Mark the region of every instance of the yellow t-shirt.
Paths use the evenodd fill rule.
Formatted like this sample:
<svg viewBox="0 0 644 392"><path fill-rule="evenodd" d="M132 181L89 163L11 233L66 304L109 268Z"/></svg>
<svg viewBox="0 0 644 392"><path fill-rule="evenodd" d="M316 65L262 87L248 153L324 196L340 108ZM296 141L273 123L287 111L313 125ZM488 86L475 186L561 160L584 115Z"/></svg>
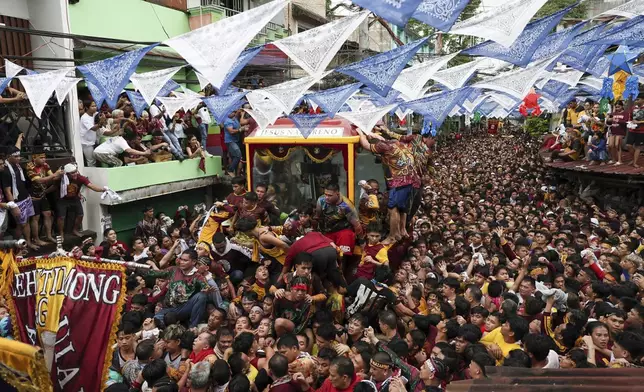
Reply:
<svg viewBox="0 0 644 392"><path fill-rule="evenodd" d="M488 293L489 282L485 282L481 289L483 295L487 295ZM513 285L513 283L511 282L506 282L506 286L509 290Z"/></svg>
<svg viewBox="0 0 644 392"><path fill-rule="evenodd" d="M254 383L255 379L258 374L258 370L252 365L250 365L249 369L246 375L247 377L251 383Z"/></svg>
<svg viewBox="0 0 644 392"><path fill-rule="evenodd" d="M503 327L498 327L483 337L480 342L486 345L493 344L497 344L501 348L504 357L508 356L510 351L517 349L521 349L520 345L516 343L507 343L505 342L501 333L501 328Z"/></svg>

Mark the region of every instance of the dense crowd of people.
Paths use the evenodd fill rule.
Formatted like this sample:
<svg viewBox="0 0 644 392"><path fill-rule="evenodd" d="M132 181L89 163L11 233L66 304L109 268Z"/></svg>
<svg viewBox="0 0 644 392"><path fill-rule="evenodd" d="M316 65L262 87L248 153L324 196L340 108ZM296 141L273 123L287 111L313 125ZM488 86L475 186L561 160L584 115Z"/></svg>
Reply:
<svg viewBox="0 0 644 392"><path fill-rule="evenodd" d="M361 145L382 159L387 185L372 179L361 180L362 192L355 204L341 194L337 184L328 184L319 199L299 208L284 221L279 207L267 195L266 183L249 190L243 177L232 178L233 192L210 209L181 207L174 216L156 215L154 209L146 206L131 244L123 244L109 228L98 246L89 240L75 252L149 265L151 271L131 270L127 280L127 300L118 330L107 391L218 391L329 392L354 390L367 392L438 391L457 380L485 378L487 366L538 368L640 367L644 357L644 265L644 206L634 210L604 209L577 196L574 184L558 183L549 177L538 156L541 141L523 133L491 135L472 132L437 143L419 135L401 135L380 125L361 137Z"/></svg>

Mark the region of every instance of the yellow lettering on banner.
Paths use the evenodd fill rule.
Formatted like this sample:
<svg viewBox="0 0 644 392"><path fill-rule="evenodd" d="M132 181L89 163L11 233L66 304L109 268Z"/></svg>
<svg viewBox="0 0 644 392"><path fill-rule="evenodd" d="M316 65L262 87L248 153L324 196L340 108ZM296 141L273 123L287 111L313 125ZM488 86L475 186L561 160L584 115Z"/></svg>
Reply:
<svg viewBox="0 0 644 392"><path fill-rule="evenodd" d="M36 323L40 334L43 331L57 332L59 328L59 317L64 301L67 296L66 287L73 276L69 279L75 265L71 259L56 259L41 263L39 262L37 268L37 281L36 300L37 308Z"/></svg>

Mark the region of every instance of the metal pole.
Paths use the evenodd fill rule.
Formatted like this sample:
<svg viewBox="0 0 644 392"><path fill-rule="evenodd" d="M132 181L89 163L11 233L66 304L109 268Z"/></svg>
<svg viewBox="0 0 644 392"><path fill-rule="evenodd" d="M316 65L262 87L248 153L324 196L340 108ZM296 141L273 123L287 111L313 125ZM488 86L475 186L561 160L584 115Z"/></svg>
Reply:
<svg viewBox="0 0 644 392"><path fill-rule="evenodd" d="M80 260L84 261L102 263L109 263L114 264L123 265L129 268L133 268L150 269L151 267L145 264L140 264L133 262L128 262L124 261L107 259L103 258L96 258L88 256L81 256ZM64 256L72 258L76 258L71 252L67 252L63 249L62 238L61 236L57 236L56 240L57 242L57 250L48 255L44 255L25 258L26 260L50 258ZM19 263L25 259L21 256L15 257Z"/></svg>

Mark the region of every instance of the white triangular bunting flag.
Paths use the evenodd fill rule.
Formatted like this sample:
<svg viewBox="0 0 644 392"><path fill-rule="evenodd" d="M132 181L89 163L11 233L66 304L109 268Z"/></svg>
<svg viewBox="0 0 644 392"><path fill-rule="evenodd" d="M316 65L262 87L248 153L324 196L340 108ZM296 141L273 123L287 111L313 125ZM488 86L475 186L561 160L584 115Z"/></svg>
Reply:
<svg viewBox="0 0 644 392"><path fill-rule="evenodd" d="M308 99L308 103L309 103L313 110L313 111L317 111L317 108L320 106L316 104L312 99Z"/></svg>
<svg viewBox="0 0 644 392"><path fill-rule="evenodd" d="M257 123L260 130L266 129L270 124L271 122L269 118L263 113L257 110L249 109L244 109Z"/></svg>
<svg viewBox="0 0 644 392"><path fill-rule="evenodd" d="M288 114L298 101L311 86L330 72L326 72L322 74L309 76L289 81L275 85L259 90L279 103L283 106L283 111Z"/></svg>
<svg viewBox="0 0 644 392"><path fill-rule="evenodd" d="M207 79L202 75L198 72L195 72L199 82L200 88L202 90L204 90L209 83Z"/></svg>
<svg viewBox="0 0 644 392"><path fill-rule="evenodd" d="M58 85L55 90L56 97L59 105L62 105L66 97L69 93L76 85L79 81L83 80L81 78L69 77L65 77Z"/></svg>
<svg viewBox="0 0 644 392"><path fill-rule="evenodd" d="M346 103L350 108L352 112L358 111L359 107L360 107L364 100L365 99L354 98L350 98Z"/></svg>
<svg viewBox="0 0 644 392"><path fill-rule="evenodd" d="M276 119L280 117L284 111L282 104L276 101L274 97L266 95L260 90L255 90L245 96L252 107L253 111L257 116L262 118L262 122L266 122L267 125L274 123ZM260 120L256 120L260 125Z"/></svg>
<svg viewBox="0 0 644 392"><path fill-rule="evenodd" d="M554 57L552 57L535 63L533 66L523 69L519 69L497 75L499 76L484 80L472 86L476 88L485 88L505 93L513 96L519 99L523 99L528 93L545 68L552 62Z"/></svg>
<svg viewBox="0 0 644 392"><path fill-rule="evenodd" d="M590 76L580 80L579 84L586 85L591 87L597 90L601 90L603 85L603 80L595 77Z"/></svg>
<svg viewBox="0 0 644 392"><path fill-rule="evenodd" d="M494 101L500 104L504 109L508 109L516 105L518 99L502 94L498 93L491 93L487 95Z"/></svg>
<svg viewBox="0 0 644 392"><path fill-rule="evenodd" d="M463 86L476 71L484 59L477 60L436 72L430 79L432 79L440 83L451 90L457 89Z"/></svg>
<svg viewBox="0 0 644 392"><path fill-rule="evenodd" d="M225 79L228 72L243 51L264 26L280 12L288 2L288 0L275 0L266 4L235 15L173 38L163 42L179 53L186 61L198 71L216 88L220 88Z"/></svg>
<svg viewBox="0 0 644 392"><path fill-rule="evenodd" d="M150 106L161 90L165 85L182 67L182 66L142 73L139 74L135 73L131 75L130 80L134 86L141 94Z"/></svg>
<svg viewBox="0 0 644 392"><path fill-rule="evenodd" d="M15 77L22 69L25 69L23 67L10 61L6 59L4 63L6 76L6 77L10 79Z"/></svg>
<svg viewBox="0 0 644 392"><path fill-rule="evenodd" d="M73 70L73 68L66 68L37 74L17 76L23 86L34 111L37 117L40 118L42 111L54 90L65 77L66 74Z"/></svg>
<svg viewBox="0 0 644 392"><path fill-rule="evenodd" d="M424 86L431 77L441 68L457 55L458 53L447 55L427 60L421 63L405 69L402 71L392 86L394 89L399 91L410 99L415 99L421 96Z"/></svg>
<svg viewBox="0 0 644 392"><path fill-rule="evenodd" d="M408 115L414 112L408 109L403 112L400 108L395 109L395 113L399 120L401 121Z"/></svg>
<svg viewBox="0 0 644 392"><path fill-rule="evenodd" d="M576 86L579 82L584 73L583 71L573 70L572 69L565 72L551 72L549 76L551 80L556 80L566 84L572 87Z"/></svg>
<svg viewBox="0 0 644 392"><path fill-rule="evenodd" d="M631 1L604 12L599 15L610 15L621 16L627 18L631 18L635 17L639 15L644 15L644 1L640 0L633 0Z"/></svg>
<svg viewBox="0 0 644 392"><path fill-rule="evenodd" d="M176 112L183 108L183 106L185 103L185 98L169 97L158 97L157 99L164 105L167 116L173 117Z"/></svg>
<svg viewBox="0 0 644 392"><path fill-rule="evenodd" d="M506 47L510 47L518 37L532 18L546 2L548 0L513 0L455 24L449 32L451 34L470 35L492 40Z"/></svg>
<svg viewBox="0 0 644 392"><path fill-rule="evenodd" d="M318 75L324 72L327 67L346 40L352 33L369 15L369 11L364 11L357 14L345 17L323 25L274 42L272 43L281 50L310 75Z"/></svg>
<svg viewBox="0 0 644 392"><path fill-rule="evenodd" d="M344 118L351 122L358 127L359 130L367 134L371 134L373 128L377 122L391 110L397 106L395 103L384 107L377 107L371 110L346 112L338 112L336 115Z"/></svg>

